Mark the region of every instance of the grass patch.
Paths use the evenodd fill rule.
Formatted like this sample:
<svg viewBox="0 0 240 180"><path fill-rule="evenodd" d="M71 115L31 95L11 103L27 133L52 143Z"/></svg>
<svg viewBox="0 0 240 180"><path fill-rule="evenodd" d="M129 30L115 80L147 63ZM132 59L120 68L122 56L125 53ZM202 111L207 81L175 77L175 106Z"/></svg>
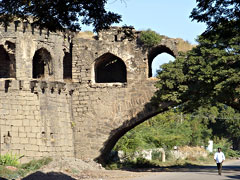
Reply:
<svg viewBox="0 0 240 180"><path fill-rule="evenodd" d="M28 174L35 171L39 169L45 165L49 164L52 160L52 158L51 158L48 157L37 160L33 160L27 163L23 164L19 164L16 166L14 166L18 169L14 170L7 169L5 165L0 165L0 177L8 179L13 179L22 178Z"/></svg>

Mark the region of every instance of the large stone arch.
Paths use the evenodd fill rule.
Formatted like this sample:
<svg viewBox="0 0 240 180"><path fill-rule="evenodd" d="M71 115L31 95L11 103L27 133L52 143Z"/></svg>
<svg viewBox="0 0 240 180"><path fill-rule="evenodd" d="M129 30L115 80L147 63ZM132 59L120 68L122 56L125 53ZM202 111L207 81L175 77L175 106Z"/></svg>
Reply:
<svg viewBox="0 0 240 180"><path fill-rule="evenodd" d="M97 58L94 63L94 77L95 83L115 83L119 82L122 83L127 82L127 71L126 66L123 60L115 55L111 53L107 52L109 53L106 53Z"/></svg>
<svg viewBox="0 0 240 180"><path fill-rule="evenodd" d="M130 119L125 120L125 122L115 129L112 130L108 138L104 143L104 145L101 149L100 152L100 156L95 159L96 160L99 162L104 164L105 163L108 161L109 155L111 151L119 139L126 133L138 125L162 112L164 110L161 110L161 111L150 102L146 104L145 103L144 109L140 112L134 117Z"/></svg>
<svg viewBox="0 0 240 180"><path fill-rule="evenodd" d="M177 53L175 52L169 47L165 45L158 45L158 46L151 48L148 53L148 77L152 77L152 63L155 57L160 54L162 53L166 53L174 57L178 56L177 55Z"/></svg>

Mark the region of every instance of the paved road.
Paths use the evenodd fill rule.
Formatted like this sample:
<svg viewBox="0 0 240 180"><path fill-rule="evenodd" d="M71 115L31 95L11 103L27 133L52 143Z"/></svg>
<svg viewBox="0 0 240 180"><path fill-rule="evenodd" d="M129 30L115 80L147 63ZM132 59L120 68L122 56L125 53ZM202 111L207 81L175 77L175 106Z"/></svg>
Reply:
<svg viewBox="0 0 240 180"><path fill-rule="evenodd" d="M229 161L224 163L223 165L223 169L222 176L219 176L217 172L216 166L203 166L199 167L183 168L173 169L173 171L171 172L156 172L156 174L150 173L149 176L142 177L131 179L134 180L233 180L240 179L240 160L235 160L233 161Z"/></svg>

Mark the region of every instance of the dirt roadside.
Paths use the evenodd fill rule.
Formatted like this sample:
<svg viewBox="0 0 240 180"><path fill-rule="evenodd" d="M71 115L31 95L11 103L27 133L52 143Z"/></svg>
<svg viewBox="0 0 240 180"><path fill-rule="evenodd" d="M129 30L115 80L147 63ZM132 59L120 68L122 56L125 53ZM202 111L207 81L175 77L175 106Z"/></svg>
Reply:
<svg viewBox="0 0 240 180"><path fill-rule="evenodd" d="M177 168L164 168L140 169L136 169L136 171L118 170L108 170L104 169L101 165L91 160L83 160L71 158L60 158L52 160L53 161L36 172L30 174L22 180L127 180L140 177L149 176L153 176L158 175L164 172L177 172L179 171L184 172L188 172L195 171L195 167ZM207 165L211 168L215 168L215 164ZM225 163L226 165L232 163L231 159ZM202 170L205 171L205 169Z"/></svg>
<svg viewBox="0 0 240 180"><path fill-rule="evenodd" d="M101 165L91 160L86 160L84 161L79 159L69 158L57 158L59 159L54 159L52 162L38 170L37 172L34 172L28 175L24 178L21 180L77 180L126 180L131 179L137 177L141 177L153 172L137 172L121 170L108 170L104 169Z"/></svg>

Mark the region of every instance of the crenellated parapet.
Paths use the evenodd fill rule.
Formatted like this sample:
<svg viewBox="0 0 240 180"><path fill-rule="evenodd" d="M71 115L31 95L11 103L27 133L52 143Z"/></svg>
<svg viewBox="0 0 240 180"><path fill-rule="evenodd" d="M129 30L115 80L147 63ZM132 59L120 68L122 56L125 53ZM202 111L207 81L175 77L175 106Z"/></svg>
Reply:
<svg viewBox="0 0 240 180"><path fill-rule="evenodd" d="M12 78L8 78L6 79L0 80L0 91L7 93L7 92L16 91L28 91L32 93L40 93L44 94L45 92L53 94L53 93L60 94L62 93L68 95L72 95L72 94L76 88L76 85L72 83L61 82L53 81L32 80L31 81L21 80L17 80Z"/></svg>

